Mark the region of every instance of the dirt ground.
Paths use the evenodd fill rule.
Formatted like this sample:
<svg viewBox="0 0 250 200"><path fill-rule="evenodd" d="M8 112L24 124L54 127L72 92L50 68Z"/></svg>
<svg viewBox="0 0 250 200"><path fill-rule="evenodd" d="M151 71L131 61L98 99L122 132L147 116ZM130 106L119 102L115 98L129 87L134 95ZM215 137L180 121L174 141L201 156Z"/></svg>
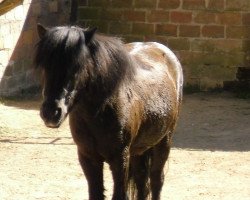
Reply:
<svg viewBox="0 0 250 200"><path fill-rule="evenodd" d="M237 99L228 94L201 94L185 95L181 115L176 132L169 161L166 166L166 176L162 194L162 200L231 200L250 200L250 100ZM76 148L71 138L67 122L59 129L49 129L45 127L39 116L39 101L1 101L0 106L0 200L32 200L36 199L45 200L82 200L88 199L87 184L77 160ZM106 195L109 200L112 192L112 181L108 167L105 165L105 175Z"/></svg>

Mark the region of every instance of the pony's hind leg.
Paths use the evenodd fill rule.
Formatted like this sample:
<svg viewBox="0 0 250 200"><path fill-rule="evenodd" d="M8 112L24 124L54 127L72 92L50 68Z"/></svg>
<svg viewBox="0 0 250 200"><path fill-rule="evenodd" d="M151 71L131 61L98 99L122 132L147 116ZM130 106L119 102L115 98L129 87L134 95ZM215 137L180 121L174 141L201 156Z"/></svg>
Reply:
<svg viewBox="0 0 250 200"><path fill-rule="evenodd" d="M130 165L131 167L131 178L135 183L137 191L136 194L136 199L139 200L146 200L148 196L149 192L149 180L148 182L149 176L149 158L150 150L149 150L144 153L144 154L139 156L135 156L131 157Z"/></svg>
<svg viewBox="0 0 250 200"><path fill-rule="evenodd" d="M160 195L161 191L164 181L164 167L169 155L170 149L170 142L168 138L170 136L165 136L152 150L152 156L150 174L150 183L152 195L152 200L160 200Z"/></svg>
<svg viewBox="0 0 250 200"><path fill-rule="evenodd" d="M88 183L89 196L89 200L104 200L105 196L104 195L103 174L103 162L100 160L93 160L86 157L82 155L80 151L78 149L78 155L80 164L82 168Z"/></svg>

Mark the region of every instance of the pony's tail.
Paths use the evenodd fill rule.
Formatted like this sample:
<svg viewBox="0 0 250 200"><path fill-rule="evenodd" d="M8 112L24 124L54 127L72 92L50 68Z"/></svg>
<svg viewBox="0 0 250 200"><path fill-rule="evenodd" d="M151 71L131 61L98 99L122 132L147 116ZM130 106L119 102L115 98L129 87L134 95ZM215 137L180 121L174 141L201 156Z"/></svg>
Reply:
<svg viewBox="0 0 250 200"><path fill-rule="evenodd" d="M152 155L150 150L149 150L143 154L141 159L142 159L139 165L137 164L136 166L132 166L133 164L133 158L130 162L129 168L128 187L129 200L136 200L138 196L137 185L136 187L135 178L138 174L143 173L145 177L146 181L146 191L148 194L147 200L148 198L149 200L151 195L150 190L150 181L149 179L150 175L151 163L151 159Z"/></svg>

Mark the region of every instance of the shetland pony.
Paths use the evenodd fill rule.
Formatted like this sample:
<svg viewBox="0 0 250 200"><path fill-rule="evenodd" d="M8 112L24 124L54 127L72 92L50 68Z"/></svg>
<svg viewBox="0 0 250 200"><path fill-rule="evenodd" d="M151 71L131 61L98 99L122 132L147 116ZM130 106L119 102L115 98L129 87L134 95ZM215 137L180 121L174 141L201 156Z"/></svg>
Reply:
<svg viewBox="0 0 250 200"><path fill-rule="evenodd" d="M71 132L77 147L79 161L88 182L89 200L104 200L103 169L104 162L108 163L112 173L114 185L113 190L113 200L137 199L142 200L147 199L150 193L152 200L159 200L164 178L164 166L169 154L172 136L176 123L182 98L182 92L183 78L181 65L173 52L163 45L155 42L139 42L124 44L120 39L97 34L95 29L84 29L74 26L46 28L39 24L37 25L40 40L37 45L34 63L43 73L43 102L40 110L40 114L47 127L58 128L68 115Z"/></svg>

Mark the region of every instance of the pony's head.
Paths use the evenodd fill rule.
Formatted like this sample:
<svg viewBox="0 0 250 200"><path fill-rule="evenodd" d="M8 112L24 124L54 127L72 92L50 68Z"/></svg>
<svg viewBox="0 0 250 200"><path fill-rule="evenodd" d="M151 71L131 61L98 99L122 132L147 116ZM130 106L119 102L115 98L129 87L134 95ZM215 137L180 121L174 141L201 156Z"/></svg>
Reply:
<svg viewBox="0 0 250 200"><path fill-rule="evenodd" d="M84 72L87 77L84 67L91 59L87 59L91 56L88 48L87 48L95 33L96 29L89 30L85 30L78 27L56 27L48 29L39 24L38 23L37 28L40 39L38 43L34 60L35 67L42 69L43 85L43 103L40 110L41 117L47 126L53 128L59 127L64 120L77 99L78 92L80 87L80 83L83 84Z"/></svg>

